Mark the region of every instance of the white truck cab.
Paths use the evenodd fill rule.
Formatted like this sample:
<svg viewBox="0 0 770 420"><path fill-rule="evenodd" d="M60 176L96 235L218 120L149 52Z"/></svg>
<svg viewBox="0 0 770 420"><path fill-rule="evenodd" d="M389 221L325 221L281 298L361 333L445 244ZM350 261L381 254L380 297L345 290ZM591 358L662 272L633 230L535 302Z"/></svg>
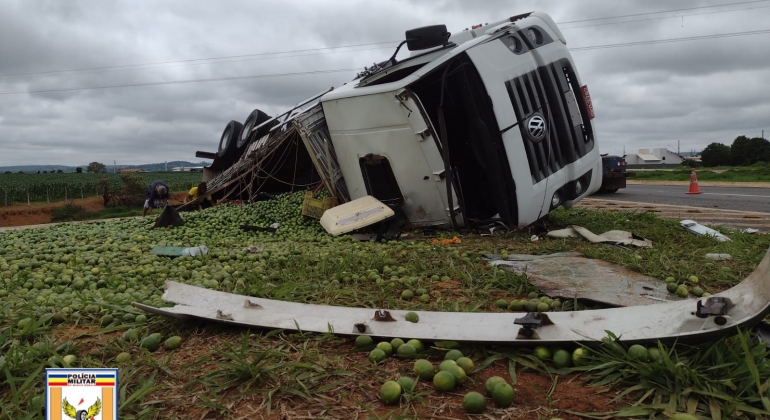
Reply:
<svg viewBox="0 0 770 420"><path fill-rule="evenodd" d="M254 127L252 131L273 127L264 137L282 135L295 123L309 154L319 156L324 148L314 147L312 138L329 143L324 150L335 155L323 164L311 155L317 173L326 173L327 187L341 186L335 194L341 202L371 196L401 211L414 226L447 226L455 228L500 221L512 226L527 226L560 206L568 207L599 189L602 181L601 159L592 120L593 110L587 88L582 85L563 36L552 19L544 13L527 13L488 25L478 26L451 36L443 25L407 30L405 42L412 53L400 62L392 58L365 70L354 81L317 96L286 113ZM258 150L244 154L244 158L259 156ZM305 127L312 113L312 129Z"/></svg>

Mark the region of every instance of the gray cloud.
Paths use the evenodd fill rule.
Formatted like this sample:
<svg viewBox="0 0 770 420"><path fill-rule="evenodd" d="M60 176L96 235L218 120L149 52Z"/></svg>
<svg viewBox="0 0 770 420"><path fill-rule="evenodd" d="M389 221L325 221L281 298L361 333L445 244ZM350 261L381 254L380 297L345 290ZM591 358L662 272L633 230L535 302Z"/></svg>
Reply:
<svg viewBox="0 0 770 420"><path fill-rule="evenodd" d="M192 62L19 76L11 74L150 63L284 51L306 50L400 40L406 29L443 22L455 34L476 23L490 23L522 12L542 10L559 22L685 8L678 3L634 0L619 2L604 0L567 1L447 0L424 3L411 0L382 2L317 0L276 2L236 0L213 2L166 1L160 2L110 1L8 0L0 4L0 92L44 90L360 68L388 57L394 44L235 58L216 63ZM322 74L122 88L0 95L0 166L19 164L81 164L91 161L145 163L179 159L194 160L195 150L214 150L228 120L242 121L254 107L275 115L307 97L352 80L355 71ZM751 36L572 52L583 82L589 86L597 113L596 124L602 153L681 143L684 150L700 149L713 141L729 142L738 135L758 135L768 125L770 84L766 48L770 34ZM767 29L768 7L735 12L728 9L768 6L762 3L625 18L560 24L570 48ZM710 4L703 1L687 3L687 8ZM637 22L606 24L626 20Z"/></svg>

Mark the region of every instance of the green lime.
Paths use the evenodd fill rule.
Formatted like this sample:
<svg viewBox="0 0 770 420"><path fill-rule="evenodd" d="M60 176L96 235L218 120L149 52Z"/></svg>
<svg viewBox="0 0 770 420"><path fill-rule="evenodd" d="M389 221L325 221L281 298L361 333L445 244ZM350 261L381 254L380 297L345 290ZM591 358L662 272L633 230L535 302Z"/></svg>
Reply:
<svg viewBox="0 0 770 420"><path fill-rule="evenodd" d="M386 360L387 356L385 352L379 348L374 348L369 354L368 359L373 363L378 364L383 362Z"/></svg>
<svg viewBox="0 0 770 420"><path fill-rule="evenodd" d="M115 361L120 364L127 363L130 359L130 354L126 352L121 352L116 356Z"/></svg>
<svg viewBox="0 0 770 420"><path fill-rule="evenodd" d="M412 339L405 343L410 345L414 348L417 353L422 353L425 349L425 347L423 343L419 340L415 339Z"/></svg>
<svg viewBox="0 0 770 420"><path fill-rule="evenodd" d="M678 286L679 285L675 282L671 282L673 283L667 283L667 285L666 287L668 292L671 293L676 293Z"/></svg>
<svg viewBox="0 0 770 420"><path fill-rule="evenodd" d="M415 323L419 321L419 317L417 313L413 312L408 312L405 316L405 320L409 322Z"/></svg>
<svg viewBox="0 0 770 420"><path fill-rule="evenodd" d="M100 320L100 326L105 327L112 323L114 321L114 317L110 315L104 315Z"/></svg>
<svg viewBox="0 0 770 420"><path fill-rule="evenodd" d="M542 302L536 305L537 312L546 312L550 309L550 305L548 303Z"/></svg>
<svg viewBox="0 0 770 420"><path fill-rule="evenodd" d="M455 360L455 361L461 357L463 357L463 355L461 351L454 349L448 351L445 355L444 359L447 360Z"/></svg>
<svg viewBox="0 0 770 420"><path fill-rule="evenodd" d="M483 395L477 392L473 391L465 395L463 399L463 407L465 411L469 414L479 414L483 413L486 409L486 400Z"/></svg>
<svg viewBox="0 0 770 420"><path fill-rule="evenodd" d="M692 294L697 297L702 297L704 293L704 292L701 288L696 286L691 291Z"/></svg>
<svg viewBox="0 0 770 420"><path fill-rule="evenodd" d="M417 352L413 346L409 344L404 344L400 346L399 345L397 352L398 357L408 359L414 358L416 356Z"/></svg>
<svg viewBox="0 0 770 420"><path fill-rule="evenodd" d="M532 300L533 299L538 299L538 293L536 292L530 292L528 295L528 299Z"/></svg>
<svg viewBox="0 0 770 420"><path fill-rule="evenodd" d="M534 355L538 358L544 361L553 359L552 358L552 354L551 350L547 347L543 346L539 346L534 349Z"/></svg>
<svg viewBox="0 0 770 420"><path fill-rule="evenodd" d="M571 354L565 350L561 349L553 352L553 363L556 368L570 367L572 360Z"/></svg>
<svg viewBox="0 0 770 420"><path fill-rule="evenodd" d="M514 398L514 391L512 387L507 383L497 383L493 389L492 394L492 398L495 404L496 405L501 408L505 408L509 407L512 403Z"/></svg>
<svg viewBox="0 0 770 420"><path fill-rule="evenodd" d="M356 337L355 343L357 348L362 349L372 345L373 344L373 340L371 336L365 335L360 335Z"/></svg>
<svg viewBox="0 0 770 420"><path fill-rule="evenodd" d="M512 300L510 303L508 308L509 310L518 312L523 310L524 308L524 302L520 300Z"/></svg>
<svg viewBox="0 0 770 420"><path fill-rule="evenodd" d="M439 364L439 368L438 369L439 371L443 371L447 370L450 366L457 366L456 360L446 359Z"/></svg>
<svg viewBox="0 0 770 420"><path fill-rule="evenodd" d="M658 362L662 360L662 356L661 351L657 348L651 348L647 350L648 354L648 357L649 361L654 362Z"/></svg>
<svg viewBox="0 0 770 420"><path fill-rule="evenodd" d="M689 292L686 286L682 285L681 285L677 287L676 293L677 295L684 298L688 296Z"/></svg>
<svg viewBox="0 0 770 420"><path fill-rule="evenodd" d="M391 404L397 402L400 398L402 391L401 385L397 382L393 381L387 381L381 386L380 393L380 397L382 401L386 404Z"/></svg>
<svg viewBox="0 0 770 420"><path fill-rule="evenodd" d="M495 386L500 383L506 383L505 379L499 376L493 376L488 379L487 379L485 383L485 387L487 394L491 396Z"/></svg>
<svg viewBox="0 0 770 420"><path fill-rule="evenodd" d="M694 284L698 284L699 283L699 279L698 277L693 275L688 278L689 281Z"/></svg>
<svg viewBox="0 0 770 420"><path fill-rule="evenodd" d="M398 348L399 347L404 344L404 341L402 339L398 338L393 338L390 343L392 347L392 351L396 352Z"/></svg>
<svg viewBox="0 0 770 420"><path fill-rule="evenodd" d="M423 288L419 288L415 290L415 295L419 297L424 295L427 294L427 290Z"/></svg>
<svg viewBox="0 0 770 420"><path fill-rule="evenodd" d="M430 301L430 295L426 293L427 294L424 294L419 297L419 301L422 303L429 303Z"/></svg>
<svg viewBox="0 0 770 420"><path fill-rule="evenodd" d="M495 303L495 305L499 308L503 309L507 309L509 305L509 303L504 299L498 299Z"/></svg>
<svg viewBox="0 0 770 420"><path fill-rule="evenodd" d="M541 303L538 301L528 300L524 305L524 309L528 312L537 312L538 305Z"/></svg>
<svg viewBox="0 0 770 420"><path fill-rule="evenodd" d="M676 281L675 277L667 277L665 280L666 283L676 283Z"/></svg>
<svg viewBox="0 0 770 420"><path fill-rule="evenodd" d="M648 353L647 349L643 346L638 344L634 344L628 349L628 353L630 357L636 360L642 361L646 362L648 358Z"/></svg>
<svg viewBox="0 0 770 420"><path fill-rule="evenodd" d="M174 350L180 347L182 342L182 341L181 337L177 336L173 336L169 338L164 342L164 348L167 350Z"/></svg>
<svg viewBox="0 0 770 420"><path fill-rule="evenodd" d="M402 376L397 381L398 383L401 387L403 392L410 393L414 390L415 384L414 380L408 377Z"/></svg>
<svg viewBox="0 0 770 420"><path fill-rule="evenodd" d="M144 348L151 352L157 351L160 346L160 338L151 334L150 336L144 338L140 343L140 347Z"/></svg>
<svg viewBox="0 0 770 420"><path fill-rule="evenodd" d="M377 344L376 348L377 348L383 351L386 355L387 356L391 356L393 352L393 348L391 344L387 342L381 342Z"/></svg>
<svg viewBox="0 0 770 420"><path fill-rule="evenodd" d="M572 356L572 362L574 366L585 366L588 362L589 353L587 349L579 347L573 351Z"/></svg>
<svg viewBox="0 0 770 420"><path fill-rule="evenodd" d="M458 386L464 383L467 377L467 376L466 372L459 366L455 365L453 366L449 366L445 371L449 372L454 375L456 384Z"/></svg>
<svg viewBox="0 0 770 420"><path fill-rule="evenodd" d="M420 379L425 380L432 380L434 376L434 368L432 364L428 360L424 359L420 359L415 362L414 366L413 371Z"/></svg>
<svg viewBox="0 0 770 420"><path fill-rule="evenodd" d="M440 371L434 375L433 379L434 387L440 391L448 392L454 389L456 380L454 375L450 372L446 371Z"/></svg>
<svg viewBox="0 0 770 420"><path fill-rule="evenodd" d="M414 297L414 293L410 290L404 290L401 295L401 298L404 300L410 300Z"/></svg>
<svg viewBox="0 0 770 420"><path fill-rule="evenodd" d="M457 365L461 367L466 373L466 374L470 374L474 371L475 366L473 362L470 358L466 357L461 357L456 360Z"/></svg>

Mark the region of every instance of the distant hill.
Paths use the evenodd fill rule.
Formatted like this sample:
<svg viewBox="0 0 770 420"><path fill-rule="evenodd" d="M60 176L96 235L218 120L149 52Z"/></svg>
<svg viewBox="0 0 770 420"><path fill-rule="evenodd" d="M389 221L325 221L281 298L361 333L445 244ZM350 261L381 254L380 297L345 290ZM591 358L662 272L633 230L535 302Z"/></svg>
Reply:
<svg viewBox="0 0 770 420"><path fill-rule="evenodd" d="M166 164L165 162L157 163L134 165L116 165L113 169L113 165L106 165L109 173L112 173L115 168L118 172L122 169L142 169L148 172L160 172L164 171L167 165L169 172L175 167L184 166L186 167L207 166L212 162L206 161L195 162L181 161L171 161ZM6 166L0 167L0 174L9 171L15 173L22 171L26 173L35 173L39 171L55 172L59 170L66 173L76 172L76 166L52 165L21 165L17 166ZM85 164L80 166L84 173L89 164Z"/></svg>

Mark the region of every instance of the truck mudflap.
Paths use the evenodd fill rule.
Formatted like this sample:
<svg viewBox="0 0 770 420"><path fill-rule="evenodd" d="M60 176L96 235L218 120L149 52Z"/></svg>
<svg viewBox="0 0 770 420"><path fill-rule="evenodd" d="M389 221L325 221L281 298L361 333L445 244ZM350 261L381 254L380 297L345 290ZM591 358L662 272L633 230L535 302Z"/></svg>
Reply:
<svg viewBox="0 0 770 420"><path fill-rule="evenodd" d="M147 312L183 320L206 320L235 325L349 335L414 338L425 340L445 340L498 343L523 346L544 344L589 343L603 339L609 330L627 343L680 340L685 341L709 339L725 335L740 327L750 328L761 322L770 312L770 249L753 273L733 288L709 297L648 305L584 311L543 313L487 313L415 311L419 316L418 323L406 322L405 317L407 311L399 310L356 308L297 303L258 298L205 289L167 280L163 300L177 304L172 307L158 308L138 303L132 304Z"/></svg>

